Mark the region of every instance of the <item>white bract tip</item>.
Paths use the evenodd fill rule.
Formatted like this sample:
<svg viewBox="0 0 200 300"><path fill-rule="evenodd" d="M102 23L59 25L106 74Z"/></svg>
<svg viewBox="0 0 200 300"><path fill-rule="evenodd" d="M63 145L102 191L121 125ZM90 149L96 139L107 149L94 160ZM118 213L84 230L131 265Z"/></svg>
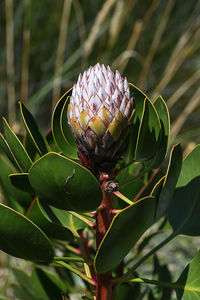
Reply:
<svg viewBox="0 0 200 300"><path fill-rule="evenodd" d="M94 115L98 113L96 109L97 106L99 111L104 105L113 102L113 107L118 108L123 107L124 112L124 99L123 101L124 96L133 103L133 98L131 95L129 88L128 83L126 78L122 78L119 71L113 72L109 66L106 67L102 64L97 63L94 67L89 67L84 73L79 75L77 83L73 88L72 95L70 101L72 108L76 104L80 109L80 114L82 109L86 106L79 102L83 100L86 101ZM97 101L96 106L94 102L94 101ZM99 98L101 104L99 104ZM110 111L113 111L112 107ZM92 103L89 102L92 100ZM95 107L95 110L92 109Z"/></svg>

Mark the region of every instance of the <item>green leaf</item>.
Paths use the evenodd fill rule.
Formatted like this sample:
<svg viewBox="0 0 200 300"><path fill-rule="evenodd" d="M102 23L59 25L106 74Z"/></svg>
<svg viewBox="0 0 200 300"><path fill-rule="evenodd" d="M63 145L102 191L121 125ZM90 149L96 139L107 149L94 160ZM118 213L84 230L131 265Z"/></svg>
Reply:
<svg viewBox="0 0 200 300"><path fill-rule="evenodd" d="M55 142L52 132L52 129L51 129L47 132L46 136L45 136L51 150L51 151L56 152L58 152L59 154L60 150Z"/></svg>
<svg viewBox="0 0 200 300"><path fill-rule="evenodd" d="M177 187L175 191L170 205L169 214L169 220L173 227L175 231L180 231L177 233L188 235L195 236L200 234L199 218L200 214L200 207L199 203L200 199L199 191L200 165L199 161L200 157L200 144L187 156L183 162L181 171L178 182L176 186Z"/></svg>
<svg viewBox="0 0 200 300"><path fill-rule="evenodd" d="M149 194L154 197L158 199L159 200L160 195L163 188L164 182L166 178L166 176L164 176L160 178L160 176L157 178L158 175L162 175L161 174L159 171L155 176L156 182L154 181L154 177L152 181L153 185L153 187L151 183L150 184L150 190L147 186L147 188L142 195L146 196L148 195L145 195L147 189L147 193L149 190Z"/></svg>
<svg viewBox="0 0 200 300"><path fill-rule="evenodd" d="M49 206L42 203L42 206L48 216L49 219L54 223L64 226L69 229L76 235L78 230L83 229L87 226L85 222L84 222L79 218L78 218L71 213L73 212L65 211L61 210L54 207Z"/></svg>
<svg viewBox="0 0 200 300"><path fill-rule="evenodd" d="M36 280L34 280L29 276L22 270L15 268L12 269L12 270L17 281L15 285L14 283L13 289L14 287L14 294L17 299L24 300L30 299L31 300L49 300L46 294L43 290L40 285L38 285Z"/></svg>
<svg viewBox="0 0 200 300"><path fill-rule="evenodd" d="M27 152L32 161L34 161L35 158L38 152L36 147L33 145L32 138L31 138L29 133L27 131L24 141L24 145Z"/></svg>
<svg viewBox="0 0 200 300"><path fill-rule="evenodd" d="M39 280L48 297L49 300L62 300L62 292L66 293L66 289L63 282L57 277L52 274L48 272L44 272L42 269L38 268L36 268L36 272Z"/></svg>
<svg viewBox="0 0 200 300"><path fill-rule="evenodd" d="M54 110L52 118L52 131L54 139L57 145L65 155L71 157L69 158L77 159L77 148L74 144L73 147L68 141L65 136L63 131L63 127L62 127L64 122L63 119L64 118L63 111L64 106L65 108L66 100L67 102L66 97L71 93L71 89L63 95L58 102ZM68 126L67 123L67 113L65 117L66 119L65 127ZM66 132L66 127L65 129L65 134ZM69 141L71 136L70 134Z"/></svg>
<svg viewBox="0 0 200 300"><path fill-rule="evenodd" d="M37 299L33 293L31 289L30 291L30 288L16 284L14 282L13 286L14 296L17 298L15 299L24 300L30 299L28 300L45 300L43 299L47 300L44 298L43 298L39 295Z"/></svg>
<svg viewBox="0 0 200 300"><path fill-rule="evenodd" d="M176 144L174 147L173 145L170 155L168 166L163 185L159 198L157 211L156 216L156 218L160 218L167 210L169 206L176 184L178 180L181 169L182 163L182 150L180 144Z"/></svg>
<svg viewBox="0 0 200 300"><path fill-rule="evenodd" d="M153 197L148 197L142 199L134 204L127 207L117 214L116 214L97 251L95 259L95 268L98 273L102 273L106 272L119 264L129 251L131 250L142 235L153 223L155 219L156 205L156 199Z"/></svg>
<svg viewBox="0 0 200 300"><path fill-rule="evenodd" d="M32 199L31 195L25 192L21 191L17 188L12 185L9 176L11 173L15 172L15 168L11 165L11 163L6 160L1 154L0 157L0 183L2 187L3 193L8 204L14 208L18 208L14 205L13 207L14 202L19 203L24 207L27 208L29 205L31 203Z"/></svg>
<svg viewBox="0 0 200 300"><path fill-rule="evenodd" d="M76 150L77 153L77 147L76 143L69 126L68 124L67 115L68 107L70 99L70 96L68 96L63 106L61 113L61 126L62 132L65 138L69 144L73 146Z"/></svg>
<svg viewBox="0 0 200 300"><path fill-rule="evenodd" d="M17 169L20 171L21 171L19 164L18 164L14 155L13 152L12 152L10 147L3 135L0 132L0 145L1 151L5 154L15 167Z"/></svg>
<svg viewBox="0 0 200 300"><path fill-rule="evenodd" d="M149 169L156 168L160 166L166 155L168 147L170 131L170 123L169 112L167 106L165 102L161 96L159 96L156 100L154 104L154 106L157 112L160 121L161 127L160 136L161 134L159 145L153 158L146 162L145 163L146 167Z"/></svg>
<svg viewBox="0 0 200 300"><path fill-rule="evenodd" d="M177 185L177 187L180 187L186 185L194 178L198 176L200 176L200 145L197 145L192 152L188 154L188 156L184 159L180 175Z"/></svg>
<svg viewBox="0 0 200 300"><path fill-rule="evenodd" d="M158 115L153 105L150 100L146 98L144 103L143 114L139 129L136 145L136 149L135 158L136 161L146 160L150 158L155 154L159 144L160 140L161 125L160 122Z"/></svg>
<svg viewBox="0 0 200 300"><path fill-rule="evenodd" d="M14 285L14 290L15 296L21 300L51 300L54 294L54 299L62 299L61 296L61 291L66 292L66 288L63 286L63 282L56 276L52 274L45 272L42 270L38 268L33 269L31 276L30 276L22 270L14 268L12 270L16 278L17 282L18 285ZM46 286L43 281L45 277L46 281ZM46 290L48 286L49 290ZM54 293L56 293L56 298ZM53 293L50 295L48 294Z"/></svg>
<svg viewBox="0 0 200 300"><path fill-rule="evenodd" d="M144 107L144 103L145 99L147 96L140 90L135 86L133 84L129 83L129 87L132 94L135 100L134 105L135 103L135 113L134 115L132 124L130 128L129 140L128 143L129 143L126 151L124 155L124 159L125 163L129 163L134 160L135 156L135 152L137 139L140 125L143 115Z"/></svg>
<svg viewBox="0 0 200 300"><path fill-rule="evenodd" d="M200 224L199 220L200 214L200 176L190 181L186 186L177 188L174 193L169 209L168 215L169 221L176 235L179 234L183 234L192 236L196 236L200 235Z"/></svg>
<svg viewBox="0 0 200 300"><path fill-rule="evenodd" d="M30 183L36 192L40 199L52 206L66 210L87 211L95 210L100 204L102 200L102 191L99 183L92 173L79 164L54 152L47 154L34 163L29 173L29 179Z"/></svg>
<svg viewBox="0 0 200 300"><path fill-rule="evenodd" d="M134 117L134 124L138 124L139 126L142 117L144 104L145 99L148 98L140 89L131 83L129 83L129 87L132 95L133 95L134 99L134 101L136 109Z"/></svg>
<svg viewBox="0 0 200 300"><path fill-rule="evenodd" d="M139 179L132 179L132 181L130 181L124 184L120 185L119 191L128 198L132 200L134 199L137 194L143 186L144 185L142 181Z"/></svg>
<svg viewBox="0 0 200 300"><path fill-rule="evenodd" d="M24 103L19 102L21 115L26 128L29 134L30 138L32 142L33 147L35 147L40 155L44 155L45 154L50 150L47 142L41 130L34 119L32 115L28 110L23 104Z"/></svg>
<svg viewBox="0 0 200 300"><path fill-rule="evenodd" d="M178 300L199 300L200 298L200 279L199 275L200 255L200 250L197 254L184 270L179 278L175 284L177 286L176 291Z"/></svg>
<svg viewBox="0 0 200 300"><path fill-rule="evenodd" d="M32 162L29 156L19 139L16 135L12 130L5 119L3 119L4 121L4 130L6 139L9 146L22 172L28 172L32 164Z"/></svg>
<svg viewBox="0 0 200 300"><path fill-rule="evenodd" d="M0 203L0 249L9 254L13 256L33 261L47 263L52 262L54 254L53 249L48 239L40 229L36 225L21 214L6 206Z"/></svg>
<svg viewBox="0 0 200 300"><path fill-rule="evenodd" d="M75 268L63 261L56 261L54 264L58 266L64 267L65 268L77 275L88 283L94 286L95 286L95 282L94 279L88 277L83 273L78 270L80 269Z"/></svg>
<svg viewBox="0 0 200 300"><path fill-rule="evenodd" d="M12 185L21 190L25 192L31 193L33 194L34 192L30 184L28 176L28 173L17 173L15 174L10 174L9 177L12 184Z"/></svg>
<svg viewBox="0 0 200 300"><path fill-rule="evenodd" d="M31 220L50 238L51 238L68 241L73 241L74 237L70 230L62 226L51 222L48 218L41 206L38 199L36 199L33 204L27 215L27 217Z"/></svg>

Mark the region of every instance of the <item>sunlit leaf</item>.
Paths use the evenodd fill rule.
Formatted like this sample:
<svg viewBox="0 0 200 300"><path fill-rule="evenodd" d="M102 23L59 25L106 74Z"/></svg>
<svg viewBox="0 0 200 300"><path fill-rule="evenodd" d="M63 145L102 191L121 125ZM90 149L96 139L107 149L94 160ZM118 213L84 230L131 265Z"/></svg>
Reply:
<svg viewBox="0 0 200 300"><path fill-rule="evenodd" d="M200 279L199 274L200 256L200 252L197 253L197 254L184 270L179 278L175 284L176 287L177 285L176 291L178 300L199 300L200 298Z"/></svg>
<svg viewBox="0 0 200 300"><path fill-rule="evenodd" d="M177 185L178 188L187 184L194 178L198 176L200 176L200 145L197 145L192 152L190 152L184 160L183 162L181 171L179 179Z"/></svg>
<svg viewBox="0 0 200 300"><path fill-rule="evenodd" d="M100 204L102 200L102 194L100 185L92 173L79 164L54 152L47 154L34 163L29 173L29 180L32 187L33 187L40 199L48 204L62 209L80 211L86 211L95 210Z"/></svg>

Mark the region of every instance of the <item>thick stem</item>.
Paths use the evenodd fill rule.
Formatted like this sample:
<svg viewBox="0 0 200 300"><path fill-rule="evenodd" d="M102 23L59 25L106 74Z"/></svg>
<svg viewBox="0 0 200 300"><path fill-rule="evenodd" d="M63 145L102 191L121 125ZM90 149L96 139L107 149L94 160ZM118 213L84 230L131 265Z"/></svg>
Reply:
<svg viewBox="0 0 200 300"><path fill-rule="evenodd" d="M113 200L113 196L112 192L107 192L105 191L105 187L107 182L105 179L102 184L103 197L102 204L101 202L102 209L97 211L96 220L96 242L97 250L107 230L108 229L112 219L112 210L113 206L112 204ZM102 274L97 274L96 296L96 300L110 300L112 297L112 272L111 270L106 273Z"/></svg>

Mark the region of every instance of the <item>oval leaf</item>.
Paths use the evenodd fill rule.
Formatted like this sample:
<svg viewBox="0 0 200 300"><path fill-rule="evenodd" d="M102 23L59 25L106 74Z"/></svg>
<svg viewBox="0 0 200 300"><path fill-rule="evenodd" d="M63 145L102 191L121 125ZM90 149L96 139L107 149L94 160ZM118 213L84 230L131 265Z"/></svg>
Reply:
<svg viewBox="0 0 200 300"><path fill-rule="evenodd" d="M21 214L6 206L0 203L0 249L9 254L13 256L33 261L47 263L51 262L53 260L54 252L52 247L48 239L40 229L36 225Z"/></svg>
<svg viewBox="0 0 200 300"><path fill-rule="evenodd" d="M15 168L10 164L8 162L1 154L0 156L0 183L2 186L2 190L5 196L8 205L11 206L16 209L17 208L16 206L18 203L24 207L27 208L30 204L32 200L32 199L31 195L25 192L21 191L17 188L12 185L9 176L11 173L15 172ZM22 212L21 209L20 212Z"/></svg>
<svg viewBox="0 0 200 300"><path fill-rule="evenodd" d="M134 204L127 207L120 212L113 218L112 222L99 247L95 259L95 268L98 273L104 273L118 265L127 254L131 250L142 235L153 223L155 219L156 205L156 199L153 197L148 197L142 199Z"/></svg>
<svg viewBox="0 0 200 300"><path fill-rule="evenodd" d="M191 181L185 186L177 188L174 193L169 209L168 218L169 216L169 221L173 228L175 235L179 234L183 234L192 236L196 236L200 235L200 224L199 220L200 212L200 176L195 178Z"/></svg>
<svg viewBox="0 0 200 300"><path fill-rule="evenodd" d="M86 211L95 210L100 204L102 200L102 194L100 185L92 173L79 164L54 152L47 154L34 163L31 169L30 168L29 179L30 183L40 198L47 203L58 208L69 210L82 211Z"/></svg>
<svg viewBox="0 0 200 300"><path fill-rule="evenodd" d="M200 145L199 145L195 147L193 151L189 153L187 157L184 159L180 175L177 185L177 187L180 187L186 185L194 178L198 176L200 176Z"/></svg>

